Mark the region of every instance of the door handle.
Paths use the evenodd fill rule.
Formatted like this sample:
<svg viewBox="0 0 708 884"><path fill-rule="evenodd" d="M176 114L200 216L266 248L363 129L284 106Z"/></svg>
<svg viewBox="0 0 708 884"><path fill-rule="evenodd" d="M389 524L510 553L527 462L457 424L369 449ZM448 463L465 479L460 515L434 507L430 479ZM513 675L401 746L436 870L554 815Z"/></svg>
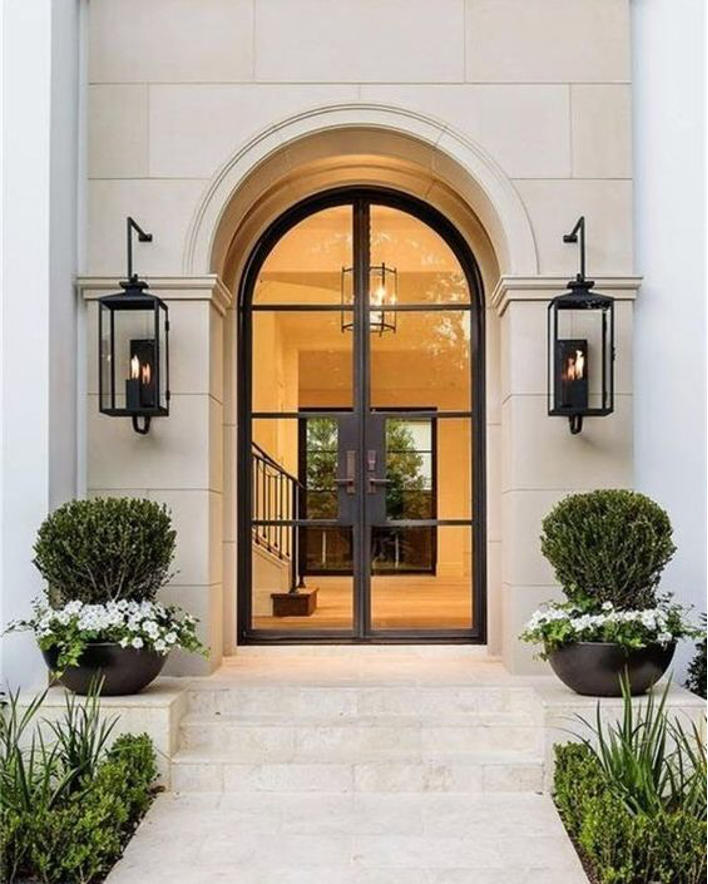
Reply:
<svg viewBox="0 0 708 884"><path fill-rule="evenodd" d="M373 474L376 468L376 450L369 450L367 458L368 472L368 477L367 491L370 495L376 493L378 487L386 486L390 480L383 478L376 478Z"/></svg>
<svg viewBox="0 0 708 884"><path fill-rule="evenodd" d="M346 474L344 478L335 478L335 484L339 487L344 487L347 494L354 495L356 490L356 450L348 450L346 453Z"/></svg>

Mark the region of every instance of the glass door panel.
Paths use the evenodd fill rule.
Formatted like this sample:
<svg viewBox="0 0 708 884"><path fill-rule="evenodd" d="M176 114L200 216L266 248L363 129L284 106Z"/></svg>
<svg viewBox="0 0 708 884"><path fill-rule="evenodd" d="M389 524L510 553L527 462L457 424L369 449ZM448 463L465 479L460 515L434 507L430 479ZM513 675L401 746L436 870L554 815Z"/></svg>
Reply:
<svg viewBox="0 0 708 884"><path fill-rule="evenodd" d="M340 312L309 310L304 311L268 310L254 312L252 319L252 404L254 412L293 412L316 407L352 407L354 399L353 384L353 334L342 332Z"/></svg>
<svg viewBox="0 0 708 884"><path fill-rule="evenodd" d="M395 319L384 324L387 331L369 336L370 372L369 409L367 421L367 513L370 526L369 557L371 629L373 634L462 633L472 630L472 405L473 313L466 275L453 251L439 235L420 220L400 210L375 205L371 207L371 264L395 268L396 299L379 296L369 302L369 316L379 316L382 308Z"/></svg>
<svg viewBox="0 0 708 884"><path fill-rule="evenodd" d="M373 527L371 539L371 624L373 632L406 631L436 632L470 630L473 624L471 583L473 560L471 526L436 525L432 527L415 526L394 528ZM424 569L432 562L433 570Z"/></svg>
<svg viewBox="0 0 708 884"><path fill-rule="evenodd" d="M336 306L340 305L342 268L353 266L353 248L352 205L348 204L324 209L307 217L289 229L274 245L259 271L253 293L253 304L258 306L269 305L323 305Z"/></svg>
<svg viewBox="0 0 708 884"><path fill-rule="evenodd" d="M351 203L321 210L296 223L274 243L257 274L250 313L251 393L251 567L250 628L261 634L335 633L354 634L354 576L352 567L355 537L354 506L355 489L347 474L353 467L348 452L355 450L351 414L355 403L353 303L342 305L342 268L353 266L353 211ZM335 409L336 414L311 416L312 408Z"/></svg>
<svg viewBox="0 0 708 884"><path fill-rule="evenodd" d="M396 333L370 336L371 366L371 406L376 409L429 407L441 411L469 412L471 407L471 314L468 310L438 310L434 311L403 311L398 314Z"/></svg>
<svg viewBox="0 0 708 884"><path fill-rule="evenodd" d="M251 366L245 400L250 442L248 534L251 547L246 631L254 637L366 638L471 637L476 627L472 603L473 553L473 366L477 364L477 319L466 272L446 239L423 220L367 192L303 218L276 238L252 281L252 302L242 323Z"/></svg>
<svg viewBox="0 0 708 884"><path fill-rule="evenodd" d="M470 304L470 292L464 272L452 249L432 227L411 214L389 206L372 204L370 208L371 235L370 240L371 265L376 266L384 265L396 271L398 279L397 303L405 305L423 303Z"/></svg>

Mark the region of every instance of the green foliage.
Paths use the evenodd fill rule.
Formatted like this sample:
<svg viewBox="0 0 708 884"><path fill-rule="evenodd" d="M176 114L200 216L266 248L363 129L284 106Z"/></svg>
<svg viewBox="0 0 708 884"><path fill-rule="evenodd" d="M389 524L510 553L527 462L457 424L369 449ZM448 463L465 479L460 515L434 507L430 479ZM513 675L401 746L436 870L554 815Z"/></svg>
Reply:
<svg viewBox="0 0 708 884"><path fill-rule="evenodd" d="M414 437L407 421L388 419L386 423L386 477L388 481L386 488L386 513L388 519L399 519L432 518L433 514L430 508L431 497L426 485L423 456L416 450Z"/></svg>
<svg viewBox="0 0 708 884"><path fill-rule="evenodd" d="M590 597L598 603L611 602L617 609L648 608L656 604L656 592L662 571L675 553L670 520L666 512L646 496L627 490L598 490L589 493L572 495L561 501L543 521L541 541L542 552L554 568L557 579L572 602L583 603Z"/></svg>
<svg viewBox="0 0 708 884"><path fill-rule="evenodd" d="M672 719L665 710L670 688L668 683L657 701L650 691L645 704L638 702L636 710L626 675L621 678L623 712L621 721L609 725L603 722L600 703L598 701L594 726L579 717L579 719L593 735L593 741L585 737L585 742L594 754L614 792L632 814L654 815L665 810L669 812L685 809L705 819L706 807L706 756L701 737L695 726L689 735L677 719Z"/></svg>
<svg viewBox="0 0 708 884"><path fill-rule="evenodd" d="M534 613L520 636L521 640L543 645L543 651L538 655L544 659L556 649L575 642L611 642L631 651L654 645L666 646L686 637L695 637L704 633L694 627L681 607L664 600L655 608L628 610L615 610L611 602L604 602L598 611L595 601L587 599L583 604L548 602Z"/></svg>
<svg viewBox="0 0 708 884"><path fill-rule="evenodd" d="M570 743L562 746L555 745L554 799L567 829L573 834L579 833L582 823L582 810L585 803L596 799L606 791L606 778L596 756L582 743Z"/></svg>
<svg viewBox="0 0 708 884"><path fill-rule="evenodd" d="M595 739L555 747L554 799L567 830L584 853L600 884L698 884L706 879L706 757L700 734L694 726L689 734L677 719L671 719L666 710L668 687L657 701L650 696L645 707L634 710L626 679L623 683L623 718L615 725L604 724L598 707L595 726L589 726Z"/></svg>
<svg viewBox="0 0 708 884"><path fill-rule="evenodd" d="M699 884L706 879L706 820L683 808L670 812L663 809L652 815L643 813L633 814L613 790L592 750L582 743L555 747L556 767L554 782L554 797L564 823L569 833L582 850L600 884Z"/></svg>
<svg viewBox="0 0 708 884"><path fill-rule="evenodd" d="M0 719L0 866L2 880L10 884L18 878L37 880L45 884L87 884L102 879L121 853L135 826L149 806L156 773L155 754L149 737L127 735L117 738L112 748L106 749L107 727L98 724L100 709L95 691L84 713L78 713L75 705L69 705L63 718L52 727L58 741L50 746L39 736L41 732L35 720L45 695L41 695L22 712L18 694L10 694L5 713ZM36 729L29 746L23 746L33 724Z"/></svg>
<svg viewBox="0 0 708 884"><path fill-rule="evenodd" d="M706 616L704 613L703 618L704 632L702 638L695 644L696 653L688 668L688 676L685 685L690 691L706 699L706 650L707 652L705 631L706 623Z"/></svg>
<svg viewBox="0 0 708 884"><path fill-rule="evenodd" d="M77 773L71 782L71 791L77 791L88 781L92 780L96 774L100 759L106 748L108 741L117 721L117 717L101 719L99 696L102 682L95 680L84 703L79 702L75 694L67 692L65 696L65 711L62 719L46 722L56 738L56 747L66 768Z"/></svg>
<svg viewBox="0 0 708 884"><path fill-rule="evenodd" d="M415 440L407 420L387 419L386 424L386 505L388 518L431 518L430 499L423 470L424 464L423 456L415 450ZM336 484L338 459L337 421L331 418L312 417L307 420L306 486L308 490L308 518L330 518L336 515Z"/></svg>
<svg viewBox="0 0 708 884"><path fill-rule="evenodd" d="M138 601L154 601L158 590L170 579L170 567L174 556L176 536L167 508L149 500L122 498L98 498L70 501L53 512L40 527L34 549L35 555L34 563L48 584L49 598L56 607L73 600L96 604L122 599Z"/></svg>

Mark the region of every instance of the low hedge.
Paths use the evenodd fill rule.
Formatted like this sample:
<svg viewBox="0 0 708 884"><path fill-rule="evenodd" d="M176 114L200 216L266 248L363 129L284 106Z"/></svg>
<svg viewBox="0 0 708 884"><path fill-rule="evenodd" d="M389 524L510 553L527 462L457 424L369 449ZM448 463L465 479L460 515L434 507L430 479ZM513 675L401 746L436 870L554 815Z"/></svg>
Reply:
<svg viewBox="0 0 708 884"><path fill-rule="evenodd" d="M8 882L27 880L38 881L44 884L89 884L102 879L117 860L139 821L151 803L157 771L154 749L147 735L125 735L117 738L113 746L98 765L94 776L80 788L59 801L24 810L9 806L0 806L0 867L3 873L2 880Z"/></svg>
<svg viewBox="0 0 708 884"><path fill-rule="evenodd" d="M599 884L702 884L706 879L706 821L682 810L660 812L653 815L631 813L623 802L612 790L594 753L585 744L569 744L555 747L556 763L554 782L554 798L562 819L591 873Z"/></svg>

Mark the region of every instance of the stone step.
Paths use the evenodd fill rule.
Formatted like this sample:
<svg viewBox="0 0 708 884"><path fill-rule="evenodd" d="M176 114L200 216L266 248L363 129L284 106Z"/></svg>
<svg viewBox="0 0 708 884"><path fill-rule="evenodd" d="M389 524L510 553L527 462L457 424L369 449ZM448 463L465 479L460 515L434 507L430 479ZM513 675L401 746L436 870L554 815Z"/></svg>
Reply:
<svg viewBox="0 0 708 884"><path fill-rule="evenodd" d="M258 763L236 762L231 754L218 754L213 750L182 749L171 759L171 789L176 792L200 792L251 793L263 792L312 793L456 793L503 792L541 792L544 768L541 758L533 754L516 752L445 753L423 758L414 753L408 754L401 752L396 760L364 760L352 762L332 762L270 761Z"/></svg>
<svg viewBox="0 0 708 884"><path fill-rule="evenodd" d="M401 685L395 684L342 686L282 684L244 684L234 685L233 681L217 682L210 680L210 684L191 688L189 692L189 711L194 713L252 718L273 717L281 721L316 716L341 719L377 716L412 716L451 723L463 722L466 718L511 713L524 714L536 720L539 713L538 703L532 688L487 685Z"/></svg>
<svg viewBox="0 0 708 884"><path fill-rule="evenodd" d="M403 754L424 758L444 752L541 751L542 731L524 714L498 713L494 716L468 716L464 723L449 723L432 719L398 716L339 719L300 718L292 722L287 720L245 719L229 716L190 714L182 722L180 733L180 747L186 749L214 749L241 762L286 761L303 761L326 762L398 759Z"/></svg>

